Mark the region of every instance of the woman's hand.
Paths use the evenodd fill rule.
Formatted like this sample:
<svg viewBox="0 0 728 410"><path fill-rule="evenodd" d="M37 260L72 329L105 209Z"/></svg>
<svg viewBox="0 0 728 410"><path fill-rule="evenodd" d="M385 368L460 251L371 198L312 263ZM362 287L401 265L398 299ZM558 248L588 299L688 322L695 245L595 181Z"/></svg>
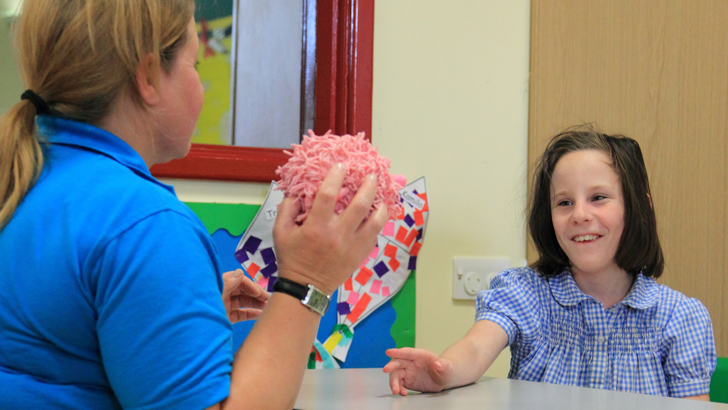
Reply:
<svg viewBox="0 0 728 410"><path fill-rule="evenodd" d="M229 319L232 324L242 321L254 319L259 316L269 297L269 293L260 286L248 278L241 269L223 273L223 280L224 286L222 296L223 301Z"/></svg>
<svg viewBox="0 0 728 410"><path fill-rule="evenodd" d="M407 395L407 389L423 392L438 392L444 389L452 379L453 371L452 363L427 350L411 348L402 348L400 349L387 349L386 354L393 359L383 369L384 373L389 373L390 387L393 394Z"/></svg>
<svg viewBox="0 0 728 410"><path fill-rule="evenodd" d="M300 204L290 198L285 198L279 206L273 234L280 276L304 284L310 284L330 295L358 268L376 245L378 234L386 222L388 215L386 207L380 207L369 214L376 194L377 183L375 175L367 177L351 202L341 214L336 214L334 209L338 194L345 176L345 170L341 164L336 164L328 173L317 193L311 210L307 218L299 225L294 221L300 210Z"/></svg>

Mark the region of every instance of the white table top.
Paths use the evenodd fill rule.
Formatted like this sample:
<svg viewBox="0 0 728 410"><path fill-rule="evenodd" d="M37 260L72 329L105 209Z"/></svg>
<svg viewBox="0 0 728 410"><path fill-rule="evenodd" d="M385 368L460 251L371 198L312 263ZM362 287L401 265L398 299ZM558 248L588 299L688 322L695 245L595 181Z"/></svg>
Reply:
<svg viewBox="0 0 728 410"><path fill-rule="evenodd" d="M407 397L392 396L388 383L388 376L379 369L339 369L335 370L307 370L294 408L302 410L333 410L386 409L399 410L414 409L418 410L477 409L551 410L586 409L623 410L632 409L647 410L702 409L728 409L728 405L612 391L496 378L483 378L474 384L438 393L424 394L411 392Z"/></svg>

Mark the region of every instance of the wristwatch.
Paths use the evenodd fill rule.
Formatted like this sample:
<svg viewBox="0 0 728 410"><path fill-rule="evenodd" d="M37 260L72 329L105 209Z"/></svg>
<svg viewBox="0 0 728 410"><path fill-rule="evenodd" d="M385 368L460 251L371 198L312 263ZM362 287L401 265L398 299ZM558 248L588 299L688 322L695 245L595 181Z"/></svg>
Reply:
<svg viewBox="0 0 728 410"><path fill-rule="evenodd" d="M312 285L305 285L283 278L279 277L273 287L273 291L285 293L300 300L303 305L322 316L326 313L330 302L330 296L318 289Z"/></svg>

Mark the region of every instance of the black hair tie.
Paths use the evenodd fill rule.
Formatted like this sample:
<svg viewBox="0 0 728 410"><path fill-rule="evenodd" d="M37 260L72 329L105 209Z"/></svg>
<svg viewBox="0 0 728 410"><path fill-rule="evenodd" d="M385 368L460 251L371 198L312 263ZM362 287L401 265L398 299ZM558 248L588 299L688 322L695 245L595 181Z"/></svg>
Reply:
<svg viewBox="0 0 728 410"><path fill-rule="evenodd" d="M36 111L38 115L46 114L50 114L50 108L48 104L38 95L34 92L28 88L21 96L21 100L28 100L36 107Z"/></svg>

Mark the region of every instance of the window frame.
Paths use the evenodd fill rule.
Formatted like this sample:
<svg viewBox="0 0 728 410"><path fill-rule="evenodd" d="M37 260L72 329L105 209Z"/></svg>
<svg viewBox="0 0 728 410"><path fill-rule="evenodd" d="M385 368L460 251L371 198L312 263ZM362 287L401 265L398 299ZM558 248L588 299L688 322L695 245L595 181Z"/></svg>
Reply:
<svg viewBox="0 0 728 410"><path fill-rule="evenodd" d="M338 135L366 132L366 139L371 139L374 10L374 0L317 0L315 102L314 132L320 136L329 130ZM288 156L283 149L247 147L201 144L192 144L190 153L184 158L151 167L152 175L159 178L173 178L257 182L268 182L278 179L275 170L287 162Z"/></svg>

